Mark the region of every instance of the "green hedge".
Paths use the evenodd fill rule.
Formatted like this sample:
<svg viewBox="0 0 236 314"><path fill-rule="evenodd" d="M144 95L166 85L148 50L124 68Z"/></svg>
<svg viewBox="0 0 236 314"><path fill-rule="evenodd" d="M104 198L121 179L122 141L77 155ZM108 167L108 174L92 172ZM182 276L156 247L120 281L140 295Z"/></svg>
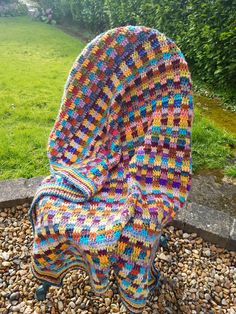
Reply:
<svg viewBox="0 0 236 314"><path fill-rule="evenodd" d="M16 16L25 15L27 14L27 9L26 5L23 4L16 0L0 0L0 17L12 17Z"/></svg>
<svg viewBox="0 0 236 314"><path fill-rule="evenodd" d="M215 87L221 87L233 88L236 83L236 17L236 0L182 0L178 1L174 0L72 0L38 0L45 8L54 7L56 18L59 19L69 16L80 25L97 34L107 29L118 26L130 24L137 25L144 25L156 28L171 38L177 43L184 53L194 74Z"/></svg>
<svg viewBox="0 0 236 314"><path fill-rule="evenodd" d="M36 3L40 4L41 7L45 9L49 9L49 8L53 9L53 13L54 17L57 21L59 21L68 16L71 16L70 1L64 0L35 0Z"/></svg>

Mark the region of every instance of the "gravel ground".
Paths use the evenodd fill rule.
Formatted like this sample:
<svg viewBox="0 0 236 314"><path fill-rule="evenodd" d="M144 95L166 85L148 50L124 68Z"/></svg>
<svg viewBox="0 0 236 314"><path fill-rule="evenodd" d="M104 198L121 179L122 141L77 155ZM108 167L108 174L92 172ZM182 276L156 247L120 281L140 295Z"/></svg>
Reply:
<svg viewBox="0 0 236 314"><path fill-rule="evenodd" d="M164 231L170 235L169 247L165 249L160 249L156 258L156 266L161 270L163 283L160 290L151 302L150 300L142 314L175 313L190 313L194 314L210 313L227 313L232 314L236 313L236 252L232 252L219 248L204 241L195 234L188 234L171 226ZM0 213L0 313L53 314L79 313L84 314L127 313L124 307L120 302L113 276L111 274L111 287L102 298L94 295L89 284L88 278L83 271L73 271L66 275L63 288L51 287L46 300L42 302L37 302L34 297L35 290L39 283L32 275L29 269L30 256L32 241L32 229L27 216L28 204L14 208L7 208Z"/></svg>

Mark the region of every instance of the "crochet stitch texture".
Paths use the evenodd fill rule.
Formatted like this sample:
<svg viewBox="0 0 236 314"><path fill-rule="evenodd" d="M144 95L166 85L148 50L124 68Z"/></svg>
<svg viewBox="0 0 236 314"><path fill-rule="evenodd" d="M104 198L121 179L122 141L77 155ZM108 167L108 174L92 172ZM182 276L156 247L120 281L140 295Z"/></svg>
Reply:
<svg viewBox="0 0 236 314"><path fill-rule="evenodd" d="M50 175L44 179L35 196L29 212L34 234L31 269L37 278L55 285L61 285L64 276L70 269L83 268L89 273L92 286L97 293L103 293L108 287L109 270L113 269L122 301L131 312L140 313L145 306L149 292L157 286L157 271L154 265L154 258L163 226L170 222L185 202L191 185L192 162L191 153L191 131L193 114L192 83L186 60L180 50L173 41L157 30L141 26L125 26L112 29L99 35L85 47L74 63L66 83L59 113L49 137L48 148L48 156L50 164Z"/></svg>

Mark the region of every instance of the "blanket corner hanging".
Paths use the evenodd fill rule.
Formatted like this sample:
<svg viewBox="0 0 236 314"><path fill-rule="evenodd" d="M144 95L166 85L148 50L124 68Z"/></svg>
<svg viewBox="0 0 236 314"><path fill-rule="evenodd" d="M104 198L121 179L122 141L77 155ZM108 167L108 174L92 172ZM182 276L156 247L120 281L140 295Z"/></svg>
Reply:
<svg viewBox="0 0 236 314"><path fill-rule="evenodd" d="M175 43L157 30L142 26L133 26L129 25L112 29L100 34L85 47L74 63L67 80L58 116L49 137L48 146L48 156L50 164L50 175L43 180L34 198L29 212L34 234L31 268L32 272L38 279L58 286L62 284L63 278L70 269L83 268L89 273L92 286L97 293L102 293L108 288L110 268L114 270L117 283L122 301L130 311L138 313L143 310L149 293L157 283L157 273L153 261L162 229L185 203L191 184L192 163L191 154L191 133L193 113L192 88L191 78L185 58Z"/></svg>

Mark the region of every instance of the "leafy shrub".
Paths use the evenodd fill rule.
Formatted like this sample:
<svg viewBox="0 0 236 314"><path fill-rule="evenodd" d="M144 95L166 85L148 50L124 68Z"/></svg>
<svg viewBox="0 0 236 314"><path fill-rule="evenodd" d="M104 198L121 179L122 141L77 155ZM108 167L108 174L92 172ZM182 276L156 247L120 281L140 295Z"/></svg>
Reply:
<svg viewBox="0 0 236 314"><path fill-rule="evenodd" d="M102 31L107 28L108 23L108 19L105 11L104 10L104 0L70 0L70 6L73 19L75 21L84 28L86 28L90 30L95 33L98 33Z"/></svg>
<svg viewBox="0 0 236 314"><path fill-rule="evenodd" d="M236 16L236 4L235 0L207 0L203 1L189 0L115 0L37 0L45 9L52 8L56 19L60 20L67 16L69 16L80 25L94 33L98 33L107 29L118 26L131 24L134 25L144 25L156 28L174 40L180 47L183 51L195 76L199 76L203 80L216 87L233 89L236 83Z"/></svg>
<svg viewBox="0 0 236 314"><path fill-rule="evenodd" d="M10 0L6 0L2 1L0 0L0 17L6 17L13 16L26 15L27 13L27 7L23 4L16 1Z"/></svg>
<svg viewBox="0 0 236 314"><path fill-rule="evenodd" d="M70 5L69 1L63 0L36 0L35 2L41 6L44 10L45 13L46 11L51 9L53 12L53 19L57 20L59 22L64 18L71 14Z"/></svg>
<svg viewBox="0 0 236 314"><path fill-rule="evenodd" d="M5 5L16 2L16 0L0 0L0 5Z"/></svg>

